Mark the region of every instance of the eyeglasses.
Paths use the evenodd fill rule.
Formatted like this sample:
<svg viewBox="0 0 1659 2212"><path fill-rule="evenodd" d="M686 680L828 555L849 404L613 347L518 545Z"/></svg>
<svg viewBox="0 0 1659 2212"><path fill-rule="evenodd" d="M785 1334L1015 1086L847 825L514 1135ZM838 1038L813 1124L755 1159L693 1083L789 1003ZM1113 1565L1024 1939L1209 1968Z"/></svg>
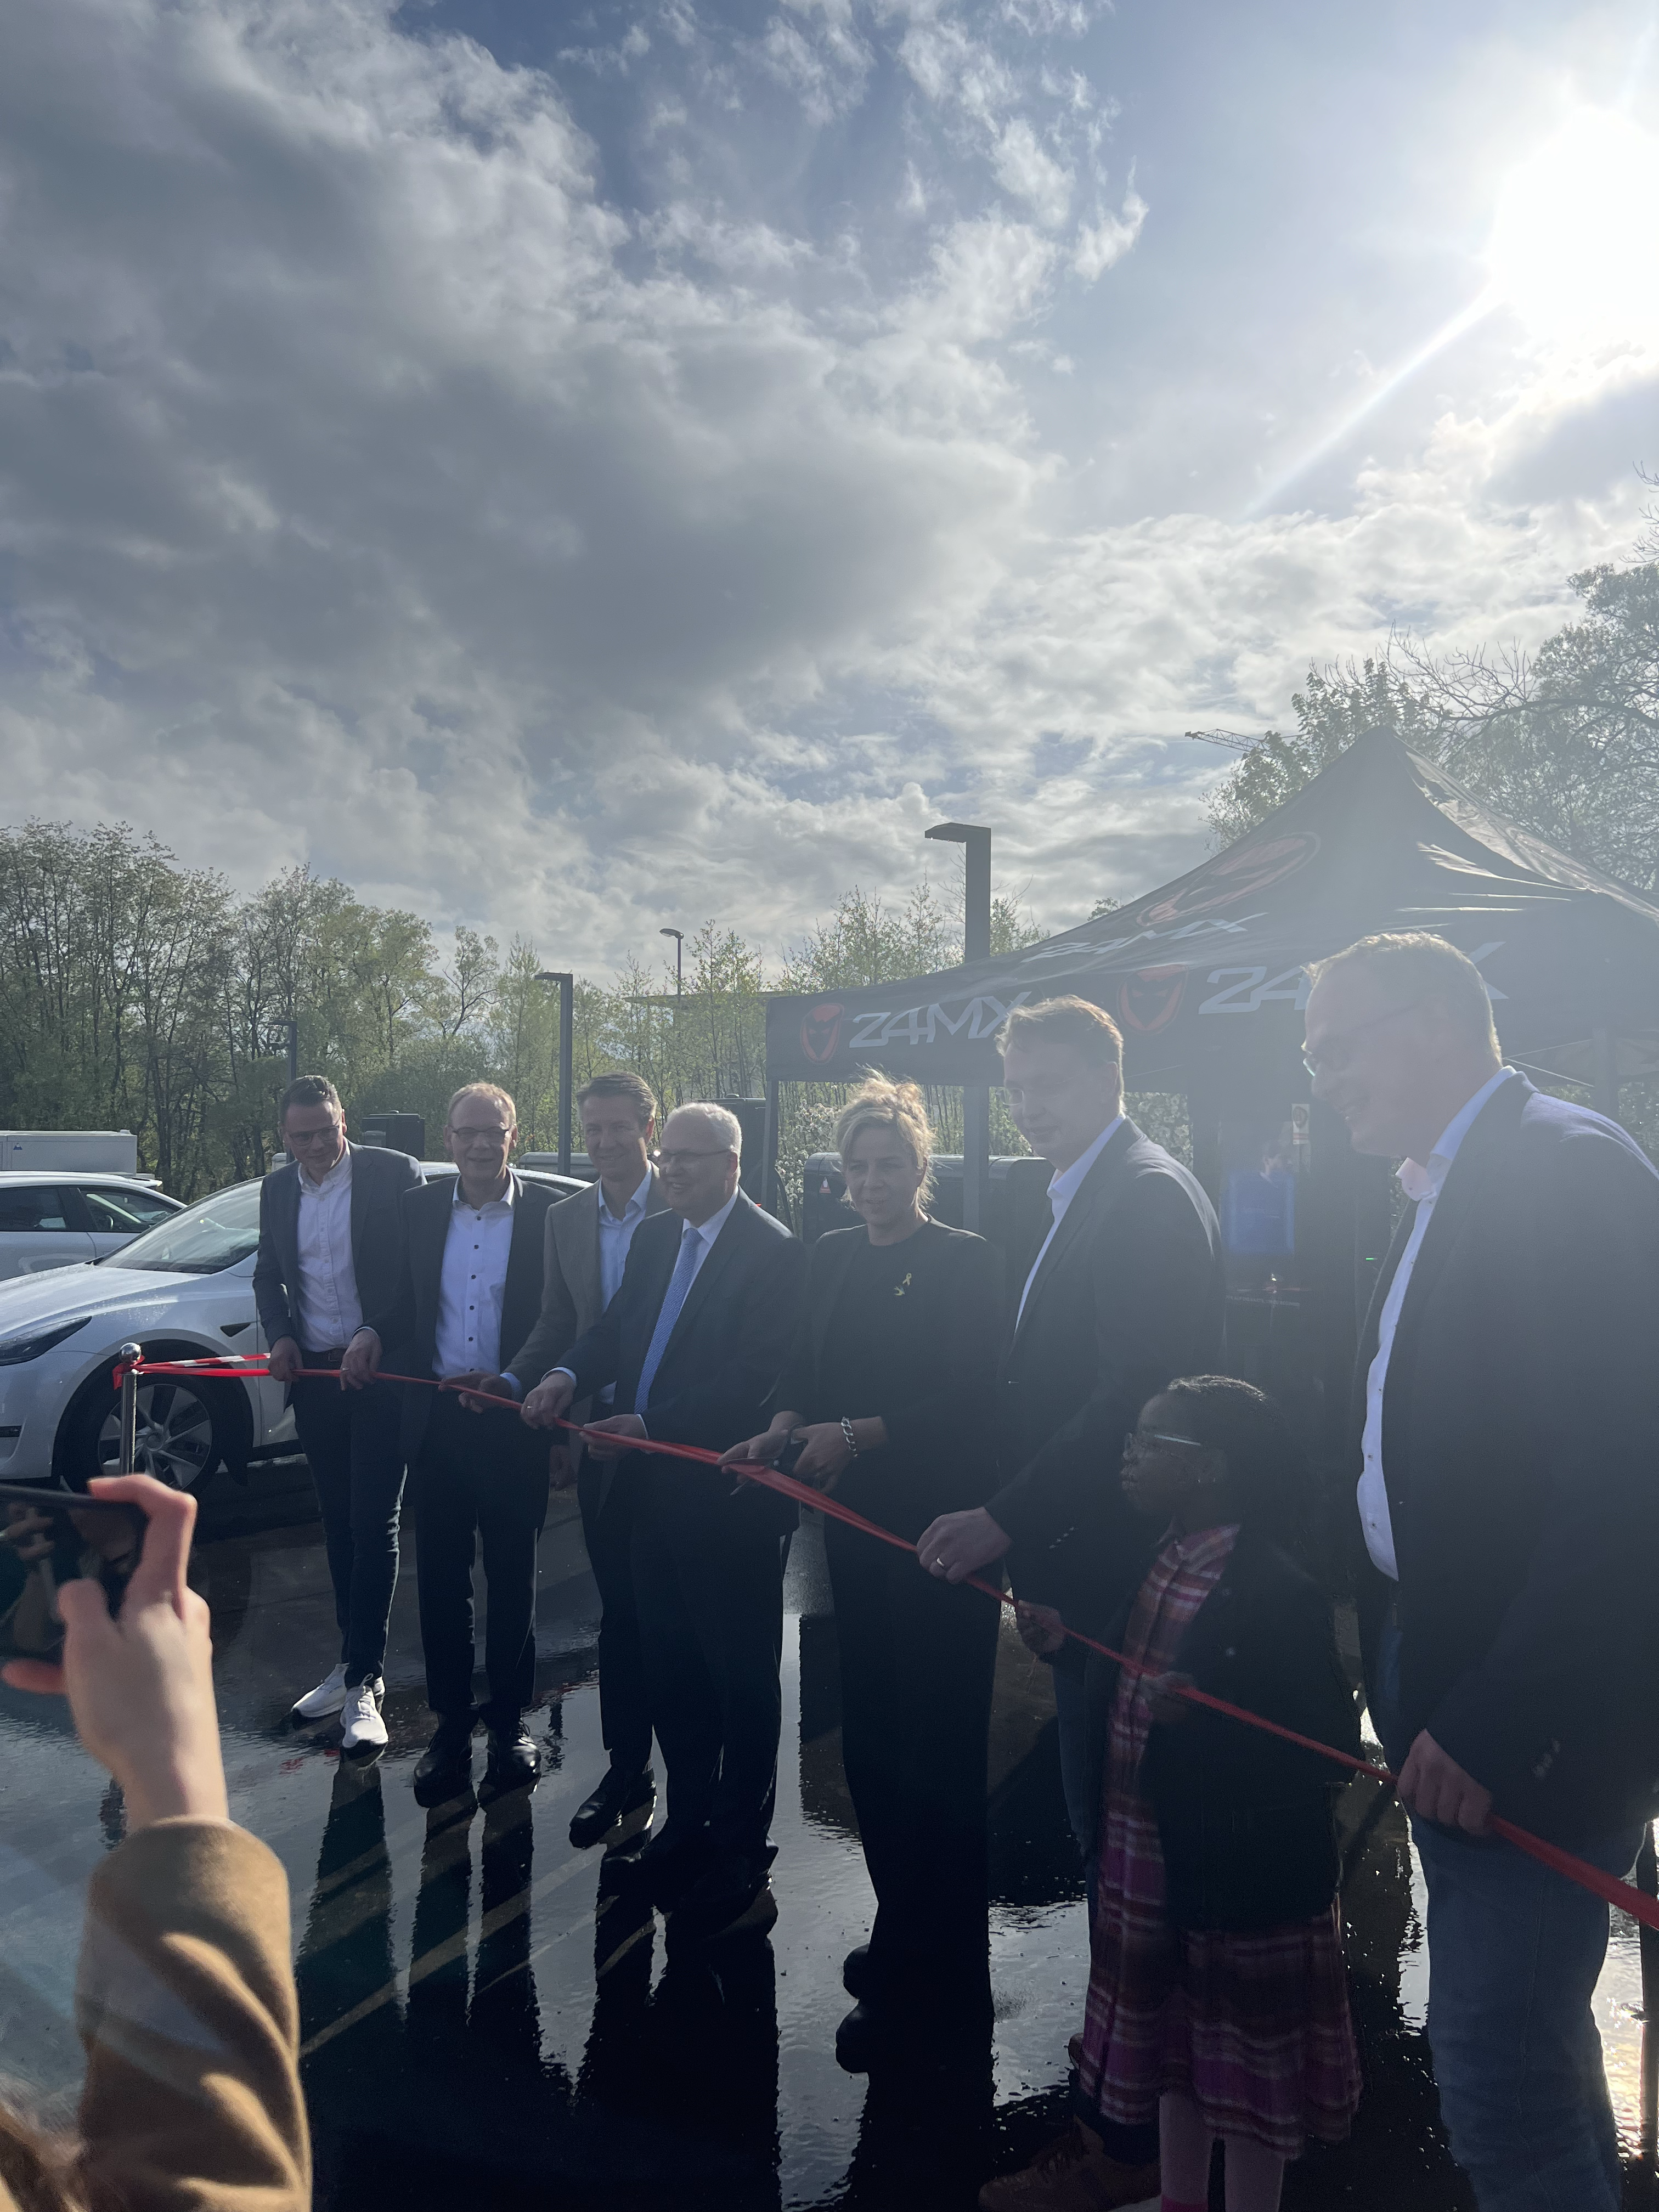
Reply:
<svg viewBox="0 0 1659 2212"><path fill-rule="evenodd" d="M284 1133L288 1150L294 1151L320 1144L332 1145L337 1142L343 1125L338 1122L331 1122L318 1129L304 1130L287 1129Z"/></svg>
<svg viewBox="0 0 1659 2212"><path fill-rule="evenodd" d="M1127 1460L1136 1459L1144 1455L1149 1447L1156 1443L1196 1449L1207 1449L1199 1440L1166 1432L1135 1431L1126 1433L1123 1444L1123 1457Z"/></svg>
<svg viewBox="0 0 1659 2212"><path fill-rule="evenodd" d="M732 1156L729 1147L696 1150L678 1149L657 1152L652 1156L659 1169L671 1170L694 1161L718 1157L729 1158Z"/></svg>
<svg viewBox="0 0 1659 2212"><path fill-rule="evenodd" d="M1303 1065L1311 1077L1339 1073L1346 1069L1352 1062L1353 1040L1369 1030L1413 1010L1414 1002L1390 1009L1370 1020L1356 1024L1354 1028L1336 1038L1322 1052L1314 1054L1304 1048L1302 1056Z"/></svg>
<svg viewBox="0 0 1659 2212"><path fill-rule="evenodd" d="M461 1127L451 1125L449 1134L464 1143L486 1145L499 1149L507 1143L513 1133L510 1128L500 1126Z"/></svg>

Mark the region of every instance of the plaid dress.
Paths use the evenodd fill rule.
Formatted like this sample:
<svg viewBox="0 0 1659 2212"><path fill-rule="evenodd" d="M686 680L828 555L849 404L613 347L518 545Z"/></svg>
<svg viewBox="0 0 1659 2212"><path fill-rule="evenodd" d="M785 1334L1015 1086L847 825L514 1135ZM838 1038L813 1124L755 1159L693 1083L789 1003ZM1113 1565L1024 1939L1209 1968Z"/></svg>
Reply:
<svg viewBox="0 0 1659 2212"><path fill-rule="evenodd" d="M1139 1778L1152 1717L1140 1678L1124 1670L1114 1698L1103 1809L1103 1837L1079 2084L1084 2100L1109 2120L1132 2125L1155 2121L1161 2092L1180 2093L1194 2101L1214 2134L1247 2138L1289 2160L1301 2154L1306 2137L1342 2140L1359 2102L1360 2083L1336 1903L1311 1920L1255 1932L1176 1929L1164 1918L1164 1869L1156 1818ZM1174 1668L1184 1632L1219 1578L1238 1532L1236 1525L1170 1539L1140 1588L1125 1638L1126 1654L1159 1672Z"/></svg>

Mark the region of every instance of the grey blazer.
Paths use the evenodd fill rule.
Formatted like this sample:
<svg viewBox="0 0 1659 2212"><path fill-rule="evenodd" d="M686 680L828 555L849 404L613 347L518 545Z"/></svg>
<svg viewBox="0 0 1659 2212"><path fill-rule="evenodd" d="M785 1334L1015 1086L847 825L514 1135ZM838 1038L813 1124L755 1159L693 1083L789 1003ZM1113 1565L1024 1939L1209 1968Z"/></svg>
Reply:
<svg viewBox="0 0 1659 2212"><path fill-rule="evenodd" d="M604 1309L599 1267L599 1183L588 1190L576 1193L549 1207L545 1224L542 1302L538 1318L507 1370L527 1394L596 1322ZM667 1205L653 1166L647 1200L647 1217L665 1210ZM592 1402L585 1400L572 1407L569 1418L580 1421L588 1419Z"/></svg>

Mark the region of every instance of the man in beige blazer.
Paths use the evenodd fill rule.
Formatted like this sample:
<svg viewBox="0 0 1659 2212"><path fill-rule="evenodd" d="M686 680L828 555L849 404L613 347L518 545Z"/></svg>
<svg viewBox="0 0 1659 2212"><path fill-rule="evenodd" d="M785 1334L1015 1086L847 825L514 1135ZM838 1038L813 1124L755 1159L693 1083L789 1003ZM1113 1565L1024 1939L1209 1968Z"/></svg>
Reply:
<svg viewBox="0 0 1659 2212"><path fill-rule="evenodd" d="M543 1299L539 1320L511 1364L502 1387L522 1400L596 1322L620 1284L629 1249L640 1220L666 1207L649 1155L657 1103L647 1085L629 1071L614 1071L594 1078L577 1093L582 1132L598 1185L551 1207L546 1219ZM645 1808L645 1826L655 1801L650 1759L653 1736L630 1560L637 1461L598 1460L577 1441L554 1480L576 1484L586 1548L601 1601L599 1665L601 1723L610 1769L571 1820L570 1838L580 1848L598 1842L623 1819ZM610 1413L609 1405L583 1404L571 1408L571 1418L584 1421Z"/></svg>

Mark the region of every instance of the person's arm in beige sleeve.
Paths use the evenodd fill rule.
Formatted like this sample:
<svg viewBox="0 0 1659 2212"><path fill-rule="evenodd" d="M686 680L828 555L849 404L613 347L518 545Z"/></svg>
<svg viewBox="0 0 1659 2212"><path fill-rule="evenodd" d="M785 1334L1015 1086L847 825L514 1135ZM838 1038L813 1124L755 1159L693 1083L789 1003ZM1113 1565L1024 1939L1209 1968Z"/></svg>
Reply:
<svg viewBox="0 0 1659 2212"><path fill-rule="evenodd" d="M506 1369L519 1384L520 1398L535 1387L568 1349L578 1335L576 1306L565 1279L556 1245L553 1216L557 1208L550 1206L544 1232L543 1298L538 1317L530 1334ZM581 1202L592 1202L582 1193Z"/></svg>
<svg viewBox="0 0 1659 2212"><path fill-rule="evenodd" d="M90 2204L118 2203L125 2212L307 2212L311 2198L310 2147L298 2069L298 2006L291 1966L287 1879L270 1849L230 1823L214 1698L209 1608L185 1582L196 1503L144 1476L94 1481L94 1493L138 1504L149 1517L141 1558L113 1618L95 1581L69 1581L58 1592L65 1632L62 1666L16 1659L4 1667L14 1687L67 1693L80 1741L123 1787L130 1836L93 1875L77 1990L77 2021L88 2057L76 2170L80 2195Z"/></svg>
<svg viewBox="0 0 1659 2212"><path fill-rule="evenodd" d="M259 2212L302 2212L311 2203L311 2156L298 2069L298 2009L290 1959L287 1877L270 1849L225 1820L173 1818L134 1833L98 1869L92 1879L76 1995L77 2026L88 2054L78 2165L88 2202L116 2201L128 2212L258 2207Z"/></svg>

